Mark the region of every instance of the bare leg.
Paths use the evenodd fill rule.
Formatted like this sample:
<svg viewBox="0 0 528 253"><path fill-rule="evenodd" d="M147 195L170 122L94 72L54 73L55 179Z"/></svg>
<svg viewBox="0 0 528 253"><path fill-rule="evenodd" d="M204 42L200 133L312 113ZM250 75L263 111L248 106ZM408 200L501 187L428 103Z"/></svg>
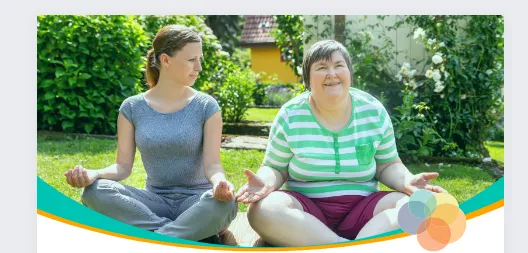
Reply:
<svg viewBox="0 0 528 253"><path fill-rule="evenodd" d="M339 237L322 222L312 215L305 212L301 204L297 199L283 192L273 192L265 198L258 202L251 204L248 211L248 219L251 226L265 241L273 245L280 246L303 246L336 243Z"/></svg>
<svg viewBox="0 0 528 253"><path fill-rule="evenodd" d="M356 239L360 239L376 235L394 230L399 228L397 218L398 220L398 213L401 206L408 202L409 198L407 195L399 192L393 192L383 197L377 204L374 210L373 217L370 221L365 224L356 237Z"/></svg>

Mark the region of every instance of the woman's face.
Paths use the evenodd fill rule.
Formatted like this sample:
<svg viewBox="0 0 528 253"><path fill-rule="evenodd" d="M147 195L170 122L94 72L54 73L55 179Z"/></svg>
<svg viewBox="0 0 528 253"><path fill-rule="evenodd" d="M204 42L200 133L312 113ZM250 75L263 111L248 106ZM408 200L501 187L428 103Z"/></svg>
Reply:
<svg viewBox="0 0 528 253"><path fill-rule="evenodd" d="M181 50L175 52L175 54L171 57L167 55L166 60L162 60L163 67L170 77L177 83L186 86L192 86L198 77L199 72L202 70L201 63L202 57L203 59L202 45L199 41L195 43L189 43L184 46Z"/></svg>
<svg viewBox="0 0 528 253"><path fill-rule="evenodd" d="M312 95L315 99L324 103L324 101L334 101L338 102L348 97L349 91L351 84L351 74L344 58L340 52L336 51L333 52L329 61L325 60L321 60L313 63L310 68L310 87Z"/></svg>

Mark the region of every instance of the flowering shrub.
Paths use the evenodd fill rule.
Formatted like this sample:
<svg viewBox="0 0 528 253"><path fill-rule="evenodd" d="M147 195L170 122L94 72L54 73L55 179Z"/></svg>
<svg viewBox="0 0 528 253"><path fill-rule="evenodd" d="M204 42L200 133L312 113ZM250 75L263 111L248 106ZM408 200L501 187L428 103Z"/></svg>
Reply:
<svg viewBox="0 0 528 253"><path fill-rule="evenodd" d="M394 117L394 121L399 150L410 155L422 155L480 157L489 155L483 144L487 138L486 134L490 128L494 127L503 111L503 71L504 47L503 34L504 28L502 16L410 16L404 21L415 26L413 37L418 43L423 43L430 56L427 60L425 71L414 70L411 63L403 63L396 78L405 84L403 103L396 110L400 113Z"/></svg>

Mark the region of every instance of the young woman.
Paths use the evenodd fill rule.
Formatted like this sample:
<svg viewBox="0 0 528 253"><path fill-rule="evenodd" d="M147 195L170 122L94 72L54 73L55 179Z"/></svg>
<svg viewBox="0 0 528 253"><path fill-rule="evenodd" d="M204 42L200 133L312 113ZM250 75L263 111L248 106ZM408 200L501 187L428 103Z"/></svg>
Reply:
<svg viewBox="0 0 528 253"><path fill-rule="evenodd" d="M117 123L118 133L118 145L116 164L97 171L76 166L65 173L67 182L74 187L84 188L82 195L82 203L92 209L126 223L165 235L196 241L224 237L223 243L233 244L231 233L225 229L236 216L237 206L234 196L234 186L227 180L220 162L220 149L222 126L220 109L214 98L191 88L201 71L202 47L201 38L190 29L176 25L170 25L160 29L153 41L153 47L147 53L146 77L150 87L149 91L127 98L121 105ZM137 146L147 174L145 189L139 189L118 183L131 175Z"/></svg>

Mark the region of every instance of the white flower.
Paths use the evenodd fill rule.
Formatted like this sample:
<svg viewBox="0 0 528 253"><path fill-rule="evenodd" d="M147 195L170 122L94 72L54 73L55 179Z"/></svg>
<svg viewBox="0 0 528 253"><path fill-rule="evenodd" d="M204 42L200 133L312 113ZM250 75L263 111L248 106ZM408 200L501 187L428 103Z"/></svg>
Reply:
<svg viewBox="0 0 528 253"><path fill-rule="evenodd" d="M425 37L425 31L421 28L417 28L414 32L414 39L416 39L421 36L421 37Z"/></svg>
<svg viewBox="0 0 528 253"><path fill-rule="evenodd" d="M426 162L425 165L427 167L431 166Z"/></svg>
<svg viewBox="0 0 528 253"><path fill-rule="evenodd" d="M490 75L494 72L490 69L488 69L486 72L487 75Z"/></svg>
<svg viewBox="0 0 528 253"><path fill-rule="evenodd" d="M435 86L439 86L444 84L443 83L442 81L436 81Z"/></svg>
<svg viewBox="0 0 528 253"><path fill-rule="evenodd" d="M432 58L433 63L438 64L442 62L443 60L443 58L439 55L434 55Z"/></svg>
<svg viewBox="0 0 528 253"><path fill-rule="evenodd" d="M441 78L441 75L439 70L437 69L436 68L433 72L433 79L436 81L434 82L438 82Z"/></svg>
<svg viewBox="0 0 528 253"><path fill-rule="evenodd" d="M436 52L435 55L442 56L443 56L443 53L441 52Z"/></svg>
<svg viewBox="0 0 528 253"><path fill-rule="evenodd" d="M446 80L449 76L450 76L448 72L444 72L444 76Z"/></svg>
<svg viewBox="0 0 528 253"><path fill-rule="evenodd" d="M297 66L296 69L299 76L302 76L302 68L299 66Z"/></svg>
<svg viewBox="0 0 528 253"><path fill-rule="evenodd" d="M408 69L410 68L410 64L405 62L402 66L400 72L401 73L405 75L408 75Z"/></svg>
<svg viewBox="0 0 528 253"><path fill-rule="evenodd" d="M439 47L445 47L445 43L443 42L442 41L439 45Z"/></svg>
<svg viewBox="0 0 528 253"><path fill-rule="evenodd" d="M224 51L220 51L220 54L223 55L228 56L229 58L230 54L228 52Z"/></svg>
<svg viewBox="0 0 528 253"><path fill-rule="evenodd" d="M445 87L444 85L439 85L435 86L434 92L440 93L441 92L442 92ZM443 96L442 97L443 99Z"/></svg>
<svg viewBox="0 0 528 253"><path fill-rule="evenodd" d="M443 99L444 98L444 94L442 94L439 96Z"/></svg>
<svg viewBox="0 0 528 253"><path fill-rule="evenodd" d="M447 167L451 167L451 164L448 164Z"/></svg>
<svg viewBox="0 0 528 253"><path fill-rule="evenodd" d="M442 163L437 164L440 166L441 166L445 165Z"/></svg>
<svg viewBox="0 0 528 253"><path fill-rule="evenodd" d="M430 45L434 44L436 41L436 39L428 39L427 43Z"/></svg>
<svg viewBox="0 0 528 253"><path fill-rule="evenodd" d="M464 95L461 95L461 99L463 100L466 99L467 95L466 97L466 94L462 94Z"/></svg>
<svg viewBox="0 0 528 253"><path fill-rule="evenodd" d="M365 37L365 32L361 31L357 33L359 34L359 35L363 37L364 35Z"/></svg>
<svg viewBox="0 0 528 253"><path fill-rule="evenodd" d="M489 157L487 157L483 159L483 162L490 162L493 160Z"/></svg>
<svg viewBox="0 0 528 253"><path fill-rule="evenodd" d="M411 70L409 74L409 77L412 78L413 78L416 72L416 70Z"/></svg>
<svg viewBox="0 0 528 253"><path fill-rule="evenodd" d="M445 71L445 67L443 66L441 66L440 69L443 73Z"/></svg>
<svg viewBox="0 0 528 253"><path fill-rule="evenodd" d="M402 75L398 73L398 74L394 76L398 79L398 81L402 81Z"/></svg>
<svg viewBox="0 0 528 253"><path fill-rule="evenodd" d="M412 80L408 83L410 84L408 85L414 89L418 88L417 87L417 85L415 81L413 80Z"/></svg>
<svg viewBox="0 0 528 253"><path fill-rule="evenodd" d="M426 77L428 78L432 78L433 76L433 71L431 70L427 70L426 73Z"/></svg>
<svg viewBox="0 0 528 253"><path fill-rule="evenodd" d="M502 64L499 62L496 63L496 67L499 71L502 67Z"/></svg>

